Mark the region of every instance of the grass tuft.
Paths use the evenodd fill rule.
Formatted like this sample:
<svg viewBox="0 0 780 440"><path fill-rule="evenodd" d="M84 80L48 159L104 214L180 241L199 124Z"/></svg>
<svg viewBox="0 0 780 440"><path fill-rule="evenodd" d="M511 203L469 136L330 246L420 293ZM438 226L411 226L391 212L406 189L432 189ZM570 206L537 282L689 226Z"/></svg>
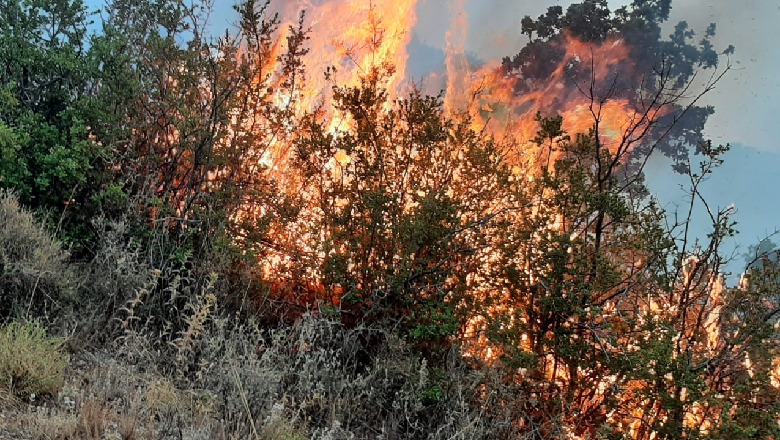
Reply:
<svg viewBox="0 0 780 440"><path fill-rule="evenodd" d="M62 343L61 339L48 336L44 328L38 323L28 323L12 322L0 330L0 389L18 398L34 400L41 396L52 396L62 387L64 380L64 371L68 361L66 356L61 349Z"/></svg>

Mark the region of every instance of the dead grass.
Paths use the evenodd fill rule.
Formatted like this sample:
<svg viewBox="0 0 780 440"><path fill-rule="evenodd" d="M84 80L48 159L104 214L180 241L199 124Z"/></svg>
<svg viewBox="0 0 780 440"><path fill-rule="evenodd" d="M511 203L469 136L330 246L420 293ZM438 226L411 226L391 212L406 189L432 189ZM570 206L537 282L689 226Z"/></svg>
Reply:
<svg viewBox="0 0 780 440"><path fill-rule="evenodd" d="M6 406L0 412L0 439L32 439L81 440L116 439L127 440L157 438L178 438L178 431L182 431L182 438L210 440L212 428L208 414L200 414L201 407L192 404L186 393L176 389L169 380L153 372L142 372L107 355L86 355L72 362L67 369L64 385L58 395L46 401L26 401L14 406Z"/></svg>
<svg viewBox="0 0 780 440"><path fill-rule="evenodd" d="M82 404L77 419L77 429L79 437L85 440L98 440L102 438L109 422L109 415L106 401L90 399Z"/></svg>
<svg viewBox="0 0 780 440"><path fill-rule="evenodd" d="M61 350L62 341L57 338L49 337L43 327L38 323L27 323L13 322L0 329L0 390L4 390L0 395L2 400L8 400L10 396L22 399L29 399L34 400L42 396L53 395L60 389L64 381L64 370L68 360Z"/></svg>
<svg viewBox="0 0 780 440"><path fill-rule="evenodd" d="M66 291L69 269L59 245L9 194L0 191L0 263L11 272L0 274L0 289L13 284L10 297L0 298L0 318L11 316L21 308L24 315L45 316L56 309L59 313L55 328L68 328L68 341L49 337L40 324L13 324L0 331L0 438L47 440L105 439L254 440L445 439L474 440L491 438L491 430L473 409L479 378L468 372L456 352L446 367L432 370L424 359L396 335L382 329L344 327L336 318L307 313L294 325L273 330L259 328L246 317L239 319L224 312L219 271L201 268L188 258L156 264L128 240L121 223L103 224L101 245L92 261L79 268L79 290L67 310L49 300ZM71 362L62 354L63 346L75 351ZM16 239L27 234L27 241Z"/></svg>
<svg viewBox="0 0 780 440"><path fill-rule="evenodd" d="M262 431L260 438L270 440L307 440L309 437L306 432L295 427L290 421L282 419L275 419L265 424Z"/></svg>
<svg viewBox="0 0 780 440"><path fill-rule="evenodd" d="M308 315L295 326L269 334L247 327L231 327L217 319L204 335L198 350L199 360L186 363L199 368L186 374L165 374L153 367L152 359L129 364L129 358L156 356L146 349L128 358L123 351L137 349L136 344L117 347L110 353L74 355L65 372L64 384L56 395L46 401L26 401L0 410L0 438L44 440L150 439L225 440L252 439L275 440L342 440L366 438L399 439L449 439L474 440L491 438L491 429L470 406L478 381L454 360L447 371L435 373L400 340L387 336L376 348L371 361L362 360L358 353L364 330L347 329L329 318ZM438 401L432 400L430 391L435 389L442 395Z"/></svg>
<svg viewBox="0 0 780 440"><path fill-rule="evenodd" d="M0 269L0 293L0 318L14 317L45 316L62 307L62 299L71 297L73 284L72 274L67 262L68 254L63 250L61 245L34 217L30 211L22 207L14 194L5 190L0 190Z"/></svg>

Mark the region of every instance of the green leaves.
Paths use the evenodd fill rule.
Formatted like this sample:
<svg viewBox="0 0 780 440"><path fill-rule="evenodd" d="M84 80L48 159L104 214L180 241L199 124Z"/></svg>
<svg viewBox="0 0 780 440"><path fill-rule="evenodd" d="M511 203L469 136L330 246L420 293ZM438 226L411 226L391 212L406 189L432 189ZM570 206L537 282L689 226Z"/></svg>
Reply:
<svg viewBox="0 0 780 440"><path fill-rule="evenodd" d="M102 147L94 138L89 126L96 113L93 93L100 81L94 76L96 64L85 48L89 16L81 0L57 0L51 1L29 0L15 2L5 1L0 9L0 64L5 66L0 75L2 86L0 100L0 187L13 189L24 204L41 211L55 213L60 219L60 232L67 241L84 245L89 236L86 218L92 214L91 195L99 191L103 173L99 161L105 158Z"/></svg>
<svg viewBox="0 0 780 440"><path fill-rule="evenodd" d="M311 114L296 144L296 165L310 183L299 190L314 203L303 211L314 212L314 222L304 225L309 234L317 237L308 253L324 257L306 261L321 269L326 290L345 291L341 297L345 317L357 316L366 322L399 328L420 346L437 347L457 333L464 323L457 309L461 296L456 279L466 275L455 270L469 260L468 246L461 236L477 230L476 222L481 220L496 193L502 167L494 167L498 156L492 144L469 130L467 124L451 120L444 115L441 98L424 96L416 92L388 106L386 91L381 88L382 72L378 70L363 78L361 86L334 89L335 104L354 125L335 133L328 133L328 127Z"/></svg>

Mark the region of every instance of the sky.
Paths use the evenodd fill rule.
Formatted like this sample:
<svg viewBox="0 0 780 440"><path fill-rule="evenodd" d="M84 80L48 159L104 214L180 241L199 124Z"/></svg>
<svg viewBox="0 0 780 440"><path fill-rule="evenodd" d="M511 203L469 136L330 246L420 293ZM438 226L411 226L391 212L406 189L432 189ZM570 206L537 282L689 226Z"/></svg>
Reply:
<svg viewBox="0 0 780 440"><path fill-rule="evenodd" d="M704 103L715 106L715 114L710 117L704 133L717 144L730 144L732 148L724 157L725 163L702 189L713 207L736 206L739 237L726 245L726 250L738 256L780 227L780 141L775 133L780 121L780 53L777 47L780 37L780 0L672 0L672 13L667 25L668 34L676 22L684 20L701 35L710 23L717 23L717 33L714 39L715 48L725 48L731 43L737 50L730 59L731 69L711 93L705 97ZM527 39L519 33L520 21L525 15L538 16L550 6L559 5L565 9L572 0L464 0L469 26L466 53L475 60L498 59L518 53ZM443 68L445 36L453 16L450 9L455 0L419 0L418 23L413 31L408 74L418 81L432 71ZM648 185L668 211L686 204L685 193L680 187L686 182L660 159L653 162L647 171ZM236 19L231 7L233 0L215 0L211 21L214 32L220 34ZM739 258L727 268L733 272L741 272L744 258ZM695 227L696 234L703 237L707 231L706 222L699 222ZM631 0L609 0L610 6L614 9ZM101 5L103 0L86 0L89 6ZM293 0L276 0L276 4L282 6Z"/></svg>

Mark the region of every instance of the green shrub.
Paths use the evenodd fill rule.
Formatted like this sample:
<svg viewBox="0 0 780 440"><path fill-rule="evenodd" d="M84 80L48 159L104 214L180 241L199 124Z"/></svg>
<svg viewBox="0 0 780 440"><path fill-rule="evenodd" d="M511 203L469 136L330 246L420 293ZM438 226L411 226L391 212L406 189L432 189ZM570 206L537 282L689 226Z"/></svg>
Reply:
<svg viewBox="0 0 780 440"><path fill-rule="evenodd" d="M52 395L60 389L64 381L64 372L67 362L67 357L61 351L61 339L47 336L45 329L39 323L28 323L12 322L0 330L0 388L20 398L27 398L38 396Z"/></svg>

